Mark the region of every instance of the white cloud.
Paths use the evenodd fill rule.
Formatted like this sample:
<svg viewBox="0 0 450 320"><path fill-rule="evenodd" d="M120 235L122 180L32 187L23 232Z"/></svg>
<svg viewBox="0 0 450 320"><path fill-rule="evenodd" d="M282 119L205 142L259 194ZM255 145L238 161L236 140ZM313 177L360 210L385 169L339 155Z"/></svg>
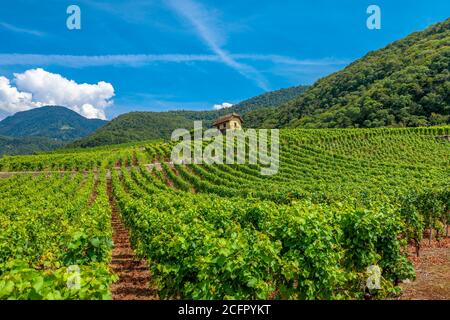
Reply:
<svg viewBox="0 0 450 320"><path fill-rule="evenodd" d="M108 66L121 66L140 67L143 65L160 62L175 63L202 62L222 62L221 58L214 54L146 54L124 55L101 55L97 56L73 55L55 55L23 54L13 53L11 54L0 54L0 64L5 66L18 65L30 66L34 65L47 66L60 66L76 68ZM235 60L266 61L277 65L296 66L317 66L336 65L340 66L348 64L352 60L330 58L301 60L285 56L270 54L232 54L229 56Z"/></svg>
<svg viewBox="0 0 450 320"><path fill-rule="evenodd" d="M79 84L72 80L67 79L60 75L48 72L40 68L25 71L24 73L15 73L13 81L17 87L13 87L8 79L4 77L0 77L0 110L4 113L10 114L46 105L59 105L64 106L88 118L95 118L106 119L105 108L112 105L113 101L111 99L115 95L113 86L109 83L102 81L95 84Z"/></svg>
<svg viewBox="0 0 450 320"><path fill-rule="evenodd" d="M27 92L21 92L15 87L11 86L10 80L5 77L0 77L0 110L2 114L10 114L31 109L35 106L32 101L32 94Z"/></svg>
<svg viewBox="0 0 450 320"><path fill-rule="evenodd" d="M233 105L233 104L225 102L221 104L215 104L213 107L214 110L218 110L231 108Z"/></svg>
<svg viewBox="0 0 450 320"><path fill-rule="evenodd" d="M9 54L0 54L0 65L23 65L27 66L36 65L45 66L52 65L76 68L108 66L121 66L140 67L147 64L162 62L182 63L195 62L221 62L219 58L215 55L191 54L153 54L119 55L102 55L98 56L72 55L54 55L26 54L19 54L15 53Z"/></svg>

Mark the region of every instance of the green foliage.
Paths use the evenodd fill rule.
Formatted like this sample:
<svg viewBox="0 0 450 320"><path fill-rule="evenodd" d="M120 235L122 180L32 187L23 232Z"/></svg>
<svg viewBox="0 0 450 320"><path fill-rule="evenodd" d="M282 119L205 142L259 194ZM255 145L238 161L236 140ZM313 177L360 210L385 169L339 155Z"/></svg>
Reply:
<svg viewBox="0 0 450 320"><path fill-rule="evenodd" d="M0 274L0 300L106 300L111 300L111 295L109 290L109 286L114 280L107 266L99 263L80 267L80 288L70 288L67 284L71 276L71 272L65 267L54 270L37 270L29 267L28 263L20 261L11 261L2 267L2 274Z"/></svg>
<svg viewBox="0 0 450 320"><path fill-rule="evenodd" d="M333 299L340 298L342 294L339 289L345 285L348 275L341 264L343 257L343 251L340 244L340 230L336 227L332 216L326 213L327 207L308 204L298 204L292 207L281 208L278 213L274 212L274 219L265 219L264 228L274 239L281 242L282 248L281 256L282 262L280 272L280 298L287 299Z"/></svg>
<svg viewBox="0 0 450 320"><path fill-rule="evenodd" d="M107 121L96 119L87 119L75 112L65 107L53 106L47 106L45 107L36 108L28 111L19 112L12 116L6 118L0 122L0 135L15 137L44 137L61 141L70 141L87 135L99 128L107 123Z"/></svg>
<svg viewBox="0 0 450 320"><path fill-rule="evenodd" d="M450 18L421 32L416 32L401 40L395 42L382 49L372 52L351 64L343 70L319 80L302 95L278 109L276 115L269 114L264 126L318 128L372 127L444 125L450 123L450 50L448 44L450 40Z"/></svg>
<svg viewBox="0 0 450 320"><path fill-rule="evenodd" d="M19 112L12 116L8 117L0 122L0 156L5 155L30 154L36 152L53 150L62 147L69 142L88 135L108 122L97 119L87 119L83 117L75 112L63 107L50 106L32 109L28 111Z"/></svg>
<svg viewBox="0 0 450 320"><path fill-rule="evenodd" d="M209 299L360 299L369 294L376 299L399 294L398 281L415 278L412 266L406 257L405 247L410 240L420 240L425 229L443 230L450 218L449 169L450 143L438 137L450 134L450 126L435 127L374 129L284 129L280 131L280 166L277 175L262 177L259 165L174 165L167 163L173 143L158 142L100 147L89 150L67 150L32 156L7 157L0 160L3 170L60 169L97 171L99 180L96 185L93 173L44 174L38 177L23 175L0 180L0 271L0 294L2 298L35 299L109 299L107 288L116 277L106 273L111 251L111 215L106 189L106 167L111 171L112 191L124 222L129 231L131 243L137 255L148 260L154 286L162 298ZM86 286L76 292L64 287L68 266L80 266ZM370 265L381 268L381 289L367 289ZM92 196L94 188L98 192L94 202Z"/></svg>
<svg viewBox="0 0 450 320"><path fill-rule="evenodd" d="M1 181L0 225L2 232L0 236L0 299L48 299L52 300L67 299L110 299L109 285L117 278L110 272L108 264L111 258L112 243L111 216L106 190L105 172L99 173L98 184L94 183L94 175L85 177L81 174L72 175L71 174L33 177L26 175L16 177ZM68 286L71 275L71 266L80 271L80 288ZM96 198L92 200L92 192L97 185Z"/></svg>
<svg viewBox="0 0 450 320"><path fill-rule="evenodd" d="M382 268L384 277L395 282L402 279L411 279L415 277L412 266L400 249L406 244L407 239L398 237L405 234L405 226L399 214L391 208L385 208L379 203L377 210L358 210L342 217L342 224L344 247L346 251L347 262L349 267L360 273L364 271L369 265L377 265Z"/></svg>
<svg viewBox="0 0 450 320"><path fill-rule="evenodd" d="M113 189L124 220L131 231L132 241L137 252L150 260L152 278L162 297L181 297L187 299L266 299L270 298L289 299L328 299L359 298L364 292L354 282L364 278L366 268L372 265L379 265L383 270L384 295L390 293L395 280L415 277L412 268L401 250L404 225L393 209L360 211L352 209L352 205L333 207L304 201L289 205L277 205L272 202L239 197L225 198L209 194L171 193L154 190L148 194L139 186L144 178L137 172L131 176L123 169L121 178L113 171ZM381 202L373 205L378 208L383 206Z"/></svg>
<svg viewBox="0 0 450 320"><path fill-rule="evenodd" d="M221 116L235 111L243 116L246 127L254 128L259 127L260 121L254 114L258 114L256 110L267 108L270 110L300 95L307 87L305 86L299 86L266 93L242 102L230 108L226 109L210 111L183 111L157 112L133 112L122 115L113 120L108 124L89 136L71 144L70 147L92 147L104 145L119 144L137 141L160 139L170 139L172 131L179 128L184 128L189 130L193 128L193 121L200 120L204 122L204 127L207 128L211 127L214 121Z"/></svg>
<svg viewBox="0 0 450 320"><path fill-rule="evenodd" d="M88 263L102 261L108 261L113 245L112 241L108 235L96 237L92 234L88 234L81 230L73 234L70 241L67 246L67 250L64 255L63 260L65 265L85 264Z"/></svg>
<svg viewBox="0 0 450 320"><path fill-rule="evenodd" d="M4 155L12 155L31 154L37 152L51 151L51 150L63 147L65 144L64 142L58 141L43 137L14 137L0 136L0 157Z"/></svg>

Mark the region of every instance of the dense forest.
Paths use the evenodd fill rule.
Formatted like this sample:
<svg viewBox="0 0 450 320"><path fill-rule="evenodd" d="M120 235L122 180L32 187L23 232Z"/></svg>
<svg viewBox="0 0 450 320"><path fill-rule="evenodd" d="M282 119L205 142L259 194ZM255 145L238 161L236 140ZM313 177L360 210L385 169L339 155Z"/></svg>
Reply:
<svg viewBox="0 0 450 320"><path fill-rule="evenodd" d="M3 155L12 155L29 154L37 152L43 152L52 150L63 147L65 144L64 142L56 140L43 137L14 137L0 136L0 157Z"/></svg>
<svg viewBox="0 0 450 320"><path fill-rule="evenodd" d="M382 49L370 53L353 63L343 70L318 81L302 95L283 106L276 112L268 112L260 116L258 126L265 127L343 128L348 127L422 126L449 124L450 105L450 18L446 21L436 24L423 31L414 33L403 39L395 42Z"/></svg>

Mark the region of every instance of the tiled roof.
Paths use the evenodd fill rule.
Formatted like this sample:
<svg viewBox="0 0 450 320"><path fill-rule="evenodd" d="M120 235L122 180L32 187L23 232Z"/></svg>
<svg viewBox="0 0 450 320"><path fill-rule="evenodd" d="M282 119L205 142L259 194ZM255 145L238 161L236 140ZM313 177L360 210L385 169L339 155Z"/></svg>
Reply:
<svg viewBox="0 0 450 320"><path fill-rule="evenodd" d="M243 124L243 120L242 118L239 114L235 113L231 113L217 119L214 123L214 125L218 125L222 123L226 122L230 120L234 117L238 117Z"/></svg>

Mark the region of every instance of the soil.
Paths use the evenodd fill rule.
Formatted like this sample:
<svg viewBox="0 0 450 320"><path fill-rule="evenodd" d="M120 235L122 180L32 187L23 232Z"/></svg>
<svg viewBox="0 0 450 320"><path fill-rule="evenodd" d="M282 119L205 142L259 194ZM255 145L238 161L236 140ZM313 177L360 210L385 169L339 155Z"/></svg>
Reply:
<svg viewBox="0 0 450 320"><path fill-rule="evenodd" d="M413 249L411 249L410 258L414 265L416 272L416 280L411 282L401 284L403 291L400 300L450 300L450 237L439 241L433 241L431 246L426 239L422 243L422 248L420 251L420 257L416 257Z"/></svg>
<svg viewBox="0 0 450 320"><path fill-rule="evenodd" d="M157 162L150 164L147 165L147 168L150 172L154 167L158 170L161 171L163 170L161 164L162 163L155 163Z"/></svg>
<svg viewBox="0 0 450 320"><path fill-rule="evenodd" d="M174 183L163 169L161 165L161 170L158 166L157 169L160 170L163 176L165 180L164 182L165 182L167 186L175 190L177 190L177 189Z"/></svg>
<svg viewBox="0 0 450 320"><path fill-rule="evenodd" d="M112 194L112 189L111 180L108 180L108 191L109 199L112 210L112 220L114 248L112 254L112 260L110 264L112 271L118 275L119 280L112 285L111 289L113 300L154 300L159 299L157 292L150 288L150 277L149 267L145 260L140 259L135 256L130 243L128 231L120 219L119 212L114 198Z"/></svg>

